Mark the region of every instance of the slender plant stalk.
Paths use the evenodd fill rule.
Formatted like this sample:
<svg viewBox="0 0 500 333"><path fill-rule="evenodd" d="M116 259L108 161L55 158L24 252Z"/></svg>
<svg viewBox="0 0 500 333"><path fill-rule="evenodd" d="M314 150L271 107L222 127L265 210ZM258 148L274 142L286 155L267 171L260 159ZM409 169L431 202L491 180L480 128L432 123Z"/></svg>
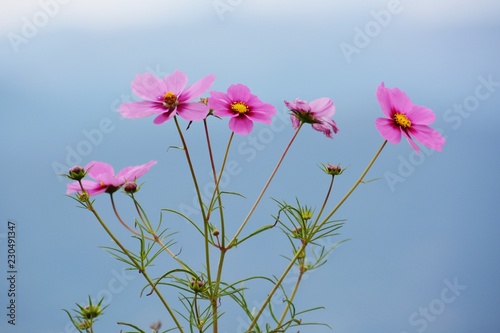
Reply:
<svg viewBox="0 0 500 333"><path fill-rule="evenodd" d="M317 224L321 216L328 201L334 182L334 175L332 175L332 177L328 190L321 208L318 214L317 215L315 222L311 225L311 230L315 230Z"/></svg>
<svg viewBox="0 0 500 333"><path fill-rule="evenodd" d="M205 211L200 189L198 183L187 145L178 121L177 116L174 116L175 123L180 137L191 174L198 200L203 219L205 240L205 261L207 269L207 278L210 291L211 295L213 293L212 278L211 280L210 261L208 235L208 225L207 216Z"/></svg>
<svg viewBox="0 0 500 333"><path fill-rule="evenodd" d="M115 205L113 194L110 194L111 201L114 212L117 218L122 225L129 231L135 235L139 237L144 238L157 243L168 252L170 256L178 262L185 270L190 270L188 266L184 263L167 247L165 245L162 241L156 234L149 223L147 223L148 230L153 237L150 237L146 235L142 234L137 231L133 229L125 223L119 214ZM137 211L142 221L146 225L145 221L139 209L137 202L132 193L132 198L134 202Z"/></svg>
<svg viewBox="0 0 500 333"><path fill-rule="evenodd" d="M293 302L295 296L297 292L302 279L303 275L305 272L302 265L299 274L293 290L291 295L290 296L280 319L276 327L277 331L280 328L284 321L286 317L286 315L290 307L290 303Z"/></svg>
<svg viewBox="0 0 500 333"><path fill-rule="evenodd" d="M295 255L291 260L288 266L287 266L282 274L275 284L273 288L269 293L264 302L254 317L251 323L246 332L249 333L257 323L258 320L267 306L277 290L278 290L283 281L290 271L298 258L302 253L307 245L306 243L303 243L297 251Z"/></svg>
<svg viewBox="0 0 500 333"><path fill-rule="evenodd" d="M208 223L215 199L217 196L218 207L219 207L221 235L221 244L219 244L219 248L221 251L213 291L211 294L211 301L213 321L213 332L218 333L218 310L217 301L221 278L223 265L226 251L225 244L225 232L224 213L219 185L227 160L232 140L234 136L234 132L231 133L226 149L220 171L218 177L216 170L209 137L207 124L205 119L204 124L207 141L215 187L209 205L207 213L207 223ZM205 236L208 241L208 233Z"/></svg>
<svg viewBox="0 0 500 333"><path fill-rule="evenodd" d="M146 272L145 268L140 265L137 261L121 243L111 231L94 208L88 196L85 201L87 205L87 209L90 210L107 233L120 248L125 255L131 260L135 267L142 267L141 272L149 284L153 289L166 309L169 313L172 319L181 333L183 332L182 326L178 321L175 314L166 301L149 276ZM83 193L87 193L83 187L79 180Z"/></svg>
<svg viewBox="0 0 500 333"><path fill-rule="evenodd" d="M388 140L384 140L384 141L367 166L358 179L339 202L330 212L325 218L318 226L318 228L321 228L341 206L363 180L366 175L382 151L385 146Z"/></svg>
<svg viewBox="0 0 500 333"><path fill-rule="evenodd" d="M228 249L235 245L238 237L252 215L259 203L267 189L275 175L281 164L288 151L299 132L302 127L303 123L301 123L295 132L290 141L286 147L279 160L273 171L270 176L249 212L236 233L228 245Z"/></svg>

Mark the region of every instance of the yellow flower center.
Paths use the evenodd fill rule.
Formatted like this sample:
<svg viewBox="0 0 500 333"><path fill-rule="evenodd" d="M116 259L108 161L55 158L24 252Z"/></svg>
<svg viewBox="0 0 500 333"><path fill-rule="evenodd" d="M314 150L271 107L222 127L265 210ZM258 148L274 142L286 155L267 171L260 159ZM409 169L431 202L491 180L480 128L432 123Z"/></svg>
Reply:
<svg viewBox="0 0 500 333"><path fill-rule="evenodd" d="M243 114L249 111L249 108L245 103L241 102L233 102L231 105L231 110L237 113L242 114Z"/></svg>
<svg viewBox="0 0 500 333"><path fill-rule="evenodd" d="M176 108L177 104L178 106L178 101L177 97L174 93L170 92L168 92L164 94L163 101L163 106L167 108L171 111Z"/></svg>
<svg viewBox="0 0 500 333"><path fill-rule="evenodd" d="M395 123L404 129L410 128L411 126L411 122L405 114L401 113L396 113L393 115L393 119Z"/></svg>
<svg viewBox="0 0 500 333"><path fill-rule="evenodd" d="M106 185L101 181L100 180L99 185L102 187L106 187Z"/></svg>

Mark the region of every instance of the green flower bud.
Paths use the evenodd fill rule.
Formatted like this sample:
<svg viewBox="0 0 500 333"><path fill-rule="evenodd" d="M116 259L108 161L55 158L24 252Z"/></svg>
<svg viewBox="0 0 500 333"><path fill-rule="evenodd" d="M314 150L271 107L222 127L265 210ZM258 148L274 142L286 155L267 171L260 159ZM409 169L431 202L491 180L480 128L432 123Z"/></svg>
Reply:
<svg viewBox="0 0 500 333"><path fill-rule="evenodd" d="M189 286L195 293L202 292L205 290L206 286L205 287L205 282L199 277L195 278L193 277L190 282L189 285Z"/></svg>
<svg viewBox="0 0 500 333"><path fill-rule="evenodd" d="M69 171L67 177L70 179L78 181L82 179L86 176L87 172L81 167L79 166L73 166Z"/></svg>
<svg viewBox="0 0 500 333"><path fill-rule="evenodd" d="M83 317L84 318L88 320L91 320L98 317L102 312L100 305L93 305L91 304L83 308L81 308L81 314Z"/></svg>
<svg viewBox="0 0 500 333"><path fill-rule="evenodd" d="M340 166L340 165L335 166L330 164L326 165L323 165L323 171L328 174L333 176L342 174L345 169L346 168L342 169Z"/></svg>

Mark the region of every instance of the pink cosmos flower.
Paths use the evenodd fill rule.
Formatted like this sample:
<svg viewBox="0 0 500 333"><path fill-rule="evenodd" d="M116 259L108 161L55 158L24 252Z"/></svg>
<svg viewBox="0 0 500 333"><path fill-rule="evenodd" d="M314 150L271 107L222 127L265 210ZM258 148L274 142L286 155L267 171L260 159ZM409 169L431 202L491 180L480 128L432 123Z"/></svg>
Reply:
<svg viewBox="0 0 500 333"><path fill-rule="evenodd" d="M319 98L309 103L300 99L296 99L292 102L284 101L285 105L292 111L291 118L293 128L298 128L301 123L310 123L314 129L321 132L331 139L333 133L339 132L336 123L331 118L335 112L335 106L330 98Z"/></svg>
<svg viewBox="0 0 500 333"><path fill-rule="evenodd" d="M208 100L208 107L213 110L213 115L222 117L226 116L231 117L229 124L229 128L234 132L241 135L245 135L251 132L253 128L253 122L256 121L268 124L272 123L272 116L276 114L276 110L274 106L263 102L256 96L251 93L248 87L242 84L236 84L229 87L226 93L212 91Z"/></svg>
<svg viewBox="0 0 500 333"><path fill-rule="evenodd" d="M209 108L203 103L191 101L198 97L210 88L215 79L215 75L209 75L201 79L189 87L185 88L188 80L187 76L181 71L175 70L173 74L165 76L163 79L156 77L150 73L145 73L137 75L131 84L132 91L138 96L144 99L143 101L124 103L120 106L118 111L124 118L141 118L153 115L157 115L153 122L156 124L161 124L167 121L177 114L187 120L191 121L204 119L209 114Z"/></svg>
<svg viewBox="0 0 500 333"><path fill-rule="evenodd" d="M378 88L376 95L382 109L387 118L380 118L376 119L375 124L380 133L383 138L392 143L396 143L400 142L402 133L404 135L411 146L418 154L420 150L414 140L415 139L424 145L434 150L441 151L445 142L444 137L437 131L427 126L435 121L435 114L429 109L425 107L413 104L409 98L404 92L397 88L390 89L385 87L383 81Z"/></svg>
<svg viewBox="0 0 500 333"><path fill-rule="evenodd" d="M123 169L115 175L113 167L106 163L94 161L87 164L87 166L83 169L87 170L89 176L96 181L84 180L86 179L81 180L83 186L90 196L107 192L108 193L113 193L124 184L128 182L135 182L137 178L138 178L148 171L150 167L157 163L156 161L151 161L145 164L137 166L131 166ZM66 194L70 194L76 192L81 192L82 190L78 182L74 182L67 185L67 190Z"/></svg>

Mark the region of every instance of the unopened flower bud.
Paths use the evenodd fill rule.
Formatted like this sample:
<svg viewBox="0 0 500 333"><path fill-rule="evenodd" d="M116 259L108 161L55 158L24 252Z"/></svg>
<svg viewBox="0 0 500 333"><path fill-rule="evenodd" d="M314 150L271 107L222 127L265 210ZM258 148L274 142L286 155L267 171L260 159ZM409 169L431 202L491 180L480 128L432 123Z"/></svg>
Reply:
<svg viewBox="0 0 500 333"><path fill-rule="evenodd" d="M86 330L90 329L91 325L91 321L86 321L82 322L78 324L78 328L83 329L81 330Z"/></svg>
<svg viewBox="0 0 500 333"><path fill-rule="evenodd" d="M302 234L302 227L299 226L299 227L292 229L292 237L296 238L300 238Z"/></svg>
<svg viewBox="0 0 500 333"><path fill-rule="evenodd" d="M205 290L205 285L204 281L199 278L194 278L194 276L190 282L189 286L195 293L201 292Z"/></svg>
<svg viewBox="0 0 500 333"><path fill-rule="evenodd" d="M77 196L77 199L82 202L85 202L89 200L89 194L86 192L79 192Z"/></svg>
<svg viewBox="0 0 500 333"><path fill-rule="evenodd" d="M138 191L139 190L139 186L134 182L127 182L123 188L126 193L134 193Z"/></svg>
<svg viewBox="0 0 500 333"><path fill-rule="evenodd" d="M297 259L304 259L306 255L304 250L301 250L298 255Z"/></svg>
<svg viewBox="0 0 500 333"><path fill-rule="evenodd" d="M328 174L333 176L342 174L345 169L346 168L342 169L340 166L340 165L335 166L330 164L327 165L323 165L323 171Z"/></svg>
<svg viewBox="0 0 500 333"><path fill-rule="evenodd" d="M68 178L78 181L82 179L86 176L86 172L82 167L78 166L75 166L71 168L68 173Z"/></svg>
<svg viewBox="0 0 500 333"><path fill-rule="evenodd" d="M212 234L213 234L214 237L218 237L220 233L219 230L215 229Z"/></svg>
<svg viewBox="0 0 500 333"><path fill-rule="evenodd" d="M89 305L82 309L81 310L81 314L85 319L90 320L91 320L98 317L102 312L102 310L99 305Z"/></svg>
<svg viewBox="0 0 500 333"><path fill-rule="evenodd" d="M313 214L313 213L312 209L306 206L302 207L301 206L300 212L302 219L306 221L312 218Z"/></svg>

